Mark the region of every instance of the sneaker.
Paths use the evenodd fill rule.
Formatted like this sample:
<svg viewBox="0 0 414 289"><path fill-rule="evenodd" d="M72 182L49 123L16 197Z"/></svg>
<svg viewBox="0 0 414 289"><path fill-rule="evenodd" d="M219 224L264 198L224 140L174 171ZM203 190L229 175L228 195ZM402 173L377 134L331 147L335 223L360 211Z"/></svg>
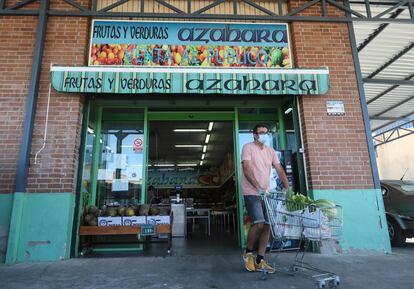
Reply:
<svg viewBox="0 0 414 289"><path fill-rule="evenodd" d="M245 253L243 254L243 258L245 265L245 267L247 271L252 272L256 271L255 262L255 257L253 253Z"/></svg>
<svg viewBox="0 0 414 289"><path fill-rule="evenodd" d="M267 264L265 260L260 260L262 261L258 264L255 263L257 262L254 262L255 268L257 271L261 271L266 270L268 274L273 274L277 271L274 268Z"/></svg>

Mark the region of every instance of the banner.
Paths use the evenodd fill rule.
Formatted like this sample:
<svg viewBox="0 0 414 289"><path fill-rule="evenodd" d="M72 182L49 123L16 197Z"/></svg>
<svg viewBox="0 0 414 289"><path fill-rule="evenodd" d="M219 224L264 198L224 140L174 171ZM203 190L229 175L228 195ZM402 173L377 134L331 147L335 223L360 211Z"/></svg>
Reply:
<svg viewBox="0 0 414 289"><path fill-rule="evenodd" d="M135 94L158 93L166 94L173 93L187 94L191 93L214 94L231 94L235 95L246 94L277 95L306 95L325 94L329 88L329 72L328 68L316 69L277 69L257 68L246 72L245 69L221 68L193 68L161 67L137 67L133 68L119 67L63 67L53 66L51 70L52 76L52 85L55 90L63 92L92 93L114 93Z"/></svg>
<svg viewBox="0 0 414 289"><path fill-rule="evenodd" d="M289 47L289 36L287 24L263 24L191 22L153 22L131 21L93 20L92 24L89 59L89 66L115 65L120 66L164 66L171 67L175 66L184 67L244 67L291 68L291 53Z"/></svg>

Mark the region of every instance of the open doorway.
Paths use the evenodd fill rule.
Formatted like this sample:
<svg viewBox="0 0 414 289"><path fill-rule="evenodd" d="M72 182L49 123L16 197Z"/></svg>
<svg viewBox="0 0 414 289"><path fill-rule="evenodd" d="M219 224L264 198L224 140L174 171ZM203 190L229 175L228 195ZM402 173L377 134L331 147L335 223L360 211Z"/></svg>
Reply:
<svg viewBox="0 0 414 289"><path fill-rule="evenodd" d="M175 254L198 254L225 251L238 248L237 201L234 154L234 136L233 121L149 121L149 142L147 183L148 189L147 202L154 204L182 204L174 209L173 242Z"/></svg>

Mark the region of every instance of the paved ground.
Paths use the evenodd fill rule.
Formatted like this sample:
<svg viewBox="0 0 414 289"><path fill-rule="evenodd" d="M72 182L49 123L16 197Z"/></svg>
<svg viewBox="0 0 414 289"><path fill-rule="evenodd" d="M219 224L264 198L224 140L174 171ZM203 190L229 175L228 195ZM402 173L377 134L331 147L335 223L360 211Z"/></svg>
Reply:
<svg viewBox="0 0 414 289"><path fill-rule="evenodd" d="M241 289L268 288L315 288L315 283L299 275L295 276L288 276L281 273L269 276L267 281L260 280L260 273L250 273L243 270L240 254L231 254L187 256L153 257L136 256L109 258L82 258L59 262L30 264L20 264L12 266L0 266L0 288L15 289L66 289L83 288L87 289L110 288L152 289L165 288L177 289L192 288L227 289L234 288ZM306 257L307 261L321 268L329 269L341 276L341 288L348 288L403 289L414 288L414 244L410 244L406 247L394 250L393 255L352 255L326 256L318 254L311 254ZM293 256L287 252L278 257L278 263L290 262Z"/></svg>

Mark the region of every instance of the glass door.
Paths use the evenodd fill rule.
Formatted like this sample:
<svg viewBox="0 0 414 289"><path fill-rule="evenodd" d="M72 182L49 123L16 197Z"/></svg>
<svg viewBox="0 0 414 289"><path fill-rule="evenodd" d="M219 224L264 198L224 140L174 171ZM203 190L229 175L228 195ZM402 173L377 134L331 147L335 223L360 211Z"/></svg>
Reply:
<svg viewBox="0 0 414 289"><path fill-rule="evenodd" d="M139 204L144 202L145 198L144 184L145 174L144 166L145 160L145 145L146 143L144 131L144 109L107 108L103 108L98 144L99 150L95 150L93 172L96 179L94 183L95 187L92 191L92 198L91 203L99 207L117 205L126 206Z"/></svg>

